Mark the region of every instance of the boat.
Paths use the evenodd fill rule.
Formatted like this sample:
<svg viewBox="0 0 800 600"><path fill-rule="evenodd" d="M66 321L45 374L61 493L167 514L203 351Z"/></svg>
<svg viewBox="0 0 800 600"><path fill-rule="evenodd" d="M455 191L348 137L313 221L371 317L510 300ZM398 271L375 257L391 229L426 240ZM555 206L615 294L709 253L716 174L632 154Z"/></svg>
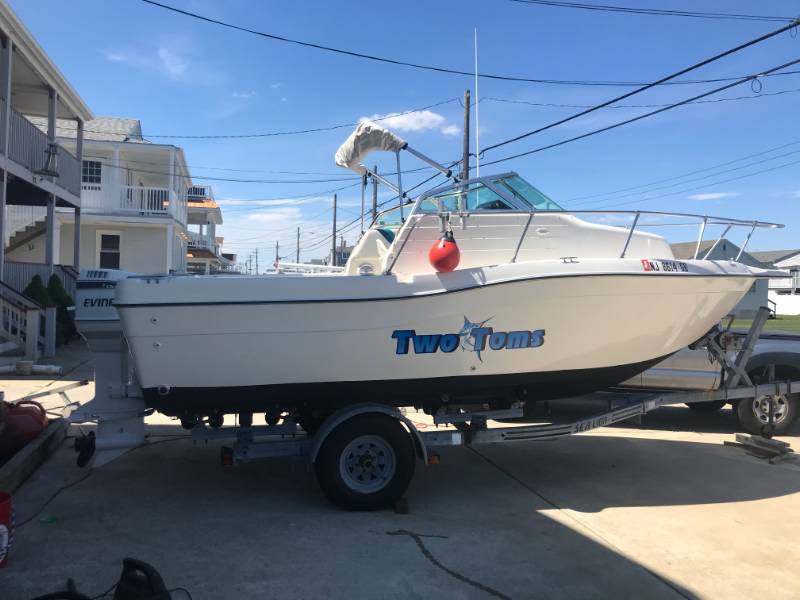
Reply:
<svg viewBox="0 0 800 600"><path fill-rule="evenodd" d="M396 406L418 406L432 413L451 406L483 404L494 408L591 392L625 381L702 337L741 300L757 278L775 276L774 272L752 268L734 260L676 260L665 238L636 228L642 215L668 215L643 211L601 211L634 219L628 227L596 221L597 211L567 211L515 172L464 179L409 146L406 141L375 123L362 122L337 152L336 163L396 190L398 204L380 213L364 232L343 269L334 272L278 273L265 276L198 275L128 276L115 281L114 300L146 406L180 418L189 426L205 416L221 424L220 415L265 413L269 421L288 413L307 429L340 407L366 401ZM408 152L448 176L448 184L426 191L411 201L401 186L400 152ZM372 151L394 152L398 158L398 185L362 166L365 156ZM701 233L709 224L751 228L780 226L769 223L702 216ZM215 355L214 365L199 366L194 358L199 347Z"/></svg>

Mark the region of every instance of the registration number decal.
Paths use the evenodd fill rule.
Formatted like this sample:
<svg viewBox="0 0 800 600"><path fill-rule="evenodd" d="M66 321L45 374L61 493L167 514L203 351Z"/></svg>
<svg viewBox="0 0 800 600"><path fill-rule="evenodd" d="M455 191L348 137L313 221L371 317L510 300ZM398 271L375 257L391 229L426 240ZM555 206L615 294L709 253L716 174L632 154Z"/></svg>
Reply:
<svg viewBox="0 0 800 600"><path fill-rule="evenodd" d="M689 270L685 262L680 261L668 260L641 259L641 263L644 271L649 272L653 271L670 272L688 272Z"/></svg>

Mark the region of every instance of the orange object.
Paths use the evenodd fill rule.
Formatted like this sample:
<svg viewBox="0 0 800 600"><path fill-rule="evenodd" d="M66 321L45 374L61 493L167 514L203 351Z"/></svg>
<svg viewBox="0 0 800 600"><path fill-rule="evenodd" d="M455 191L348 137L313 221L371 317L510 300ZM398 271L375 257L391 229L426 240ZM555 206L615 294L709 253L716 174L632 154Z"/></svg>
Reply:
<svg viewBox="0 0 800 600"><path fill-rule="evenodd" d="M451 231L447 231L442 236L429 250L429 261L432 267L438 272L449 272L454 270L458 266L460 259L460 251Z"/></svg>
<svg viewBox="0 0 800 600"><path fill-rule="evenodd" d="M9 458L40 434L47 425L48 419L45 410L40 403L30 400L23 400L16 403L4 403L3 420L5 427L0 434L0 458Z"/></svg>

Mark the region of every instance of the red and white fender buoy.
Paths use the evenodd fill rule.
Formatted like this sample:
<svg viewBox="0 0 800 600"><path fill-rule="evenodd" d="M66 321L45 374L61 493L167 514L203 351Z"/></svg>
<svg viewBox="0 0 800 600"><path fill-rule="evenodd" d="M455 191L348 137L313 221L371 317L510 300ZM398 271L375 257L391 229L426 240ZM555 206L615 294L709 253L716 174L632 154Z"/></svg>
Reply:
<svg viewBox="0 0 800 600"><path fill-rule="evenodd" d="M429 250L429 261L432 267L438 272L450 272L457 268L460 260L460 251L451 231L446 231L442 236L440 240L436 241Z"/></svg>

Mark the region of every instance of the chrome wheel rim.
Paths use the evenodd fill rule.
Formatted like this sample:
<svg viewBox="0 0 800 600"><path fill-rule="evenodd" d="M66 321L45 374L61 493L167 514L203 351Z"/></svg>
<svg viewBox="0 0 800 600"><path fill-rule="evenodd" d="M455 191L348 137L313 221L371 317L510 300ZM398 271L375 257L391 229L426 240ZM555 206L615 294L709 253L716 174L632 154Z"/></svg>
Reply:
<svg viewBox="0 0 800 600"><path fill-rule="evenodd" d="M769 424L769 399L772 398L774 405L773 424L776 425L782 422L786 417L788 412L786 399L784 395L772 396L765 395L757 398L753 401L753 412L757 419L763 424Z"/></svg>
<svg viewBox="0 0 800 600"><path fill-rule="evenodd" d="M374 493L384 488L394 476L396 469L396 458L395 453L390 444L384 438L374 435L363 435L352 440L345 448L340 456L340 475L345 484L351 489L360 493Z"/></svg>

